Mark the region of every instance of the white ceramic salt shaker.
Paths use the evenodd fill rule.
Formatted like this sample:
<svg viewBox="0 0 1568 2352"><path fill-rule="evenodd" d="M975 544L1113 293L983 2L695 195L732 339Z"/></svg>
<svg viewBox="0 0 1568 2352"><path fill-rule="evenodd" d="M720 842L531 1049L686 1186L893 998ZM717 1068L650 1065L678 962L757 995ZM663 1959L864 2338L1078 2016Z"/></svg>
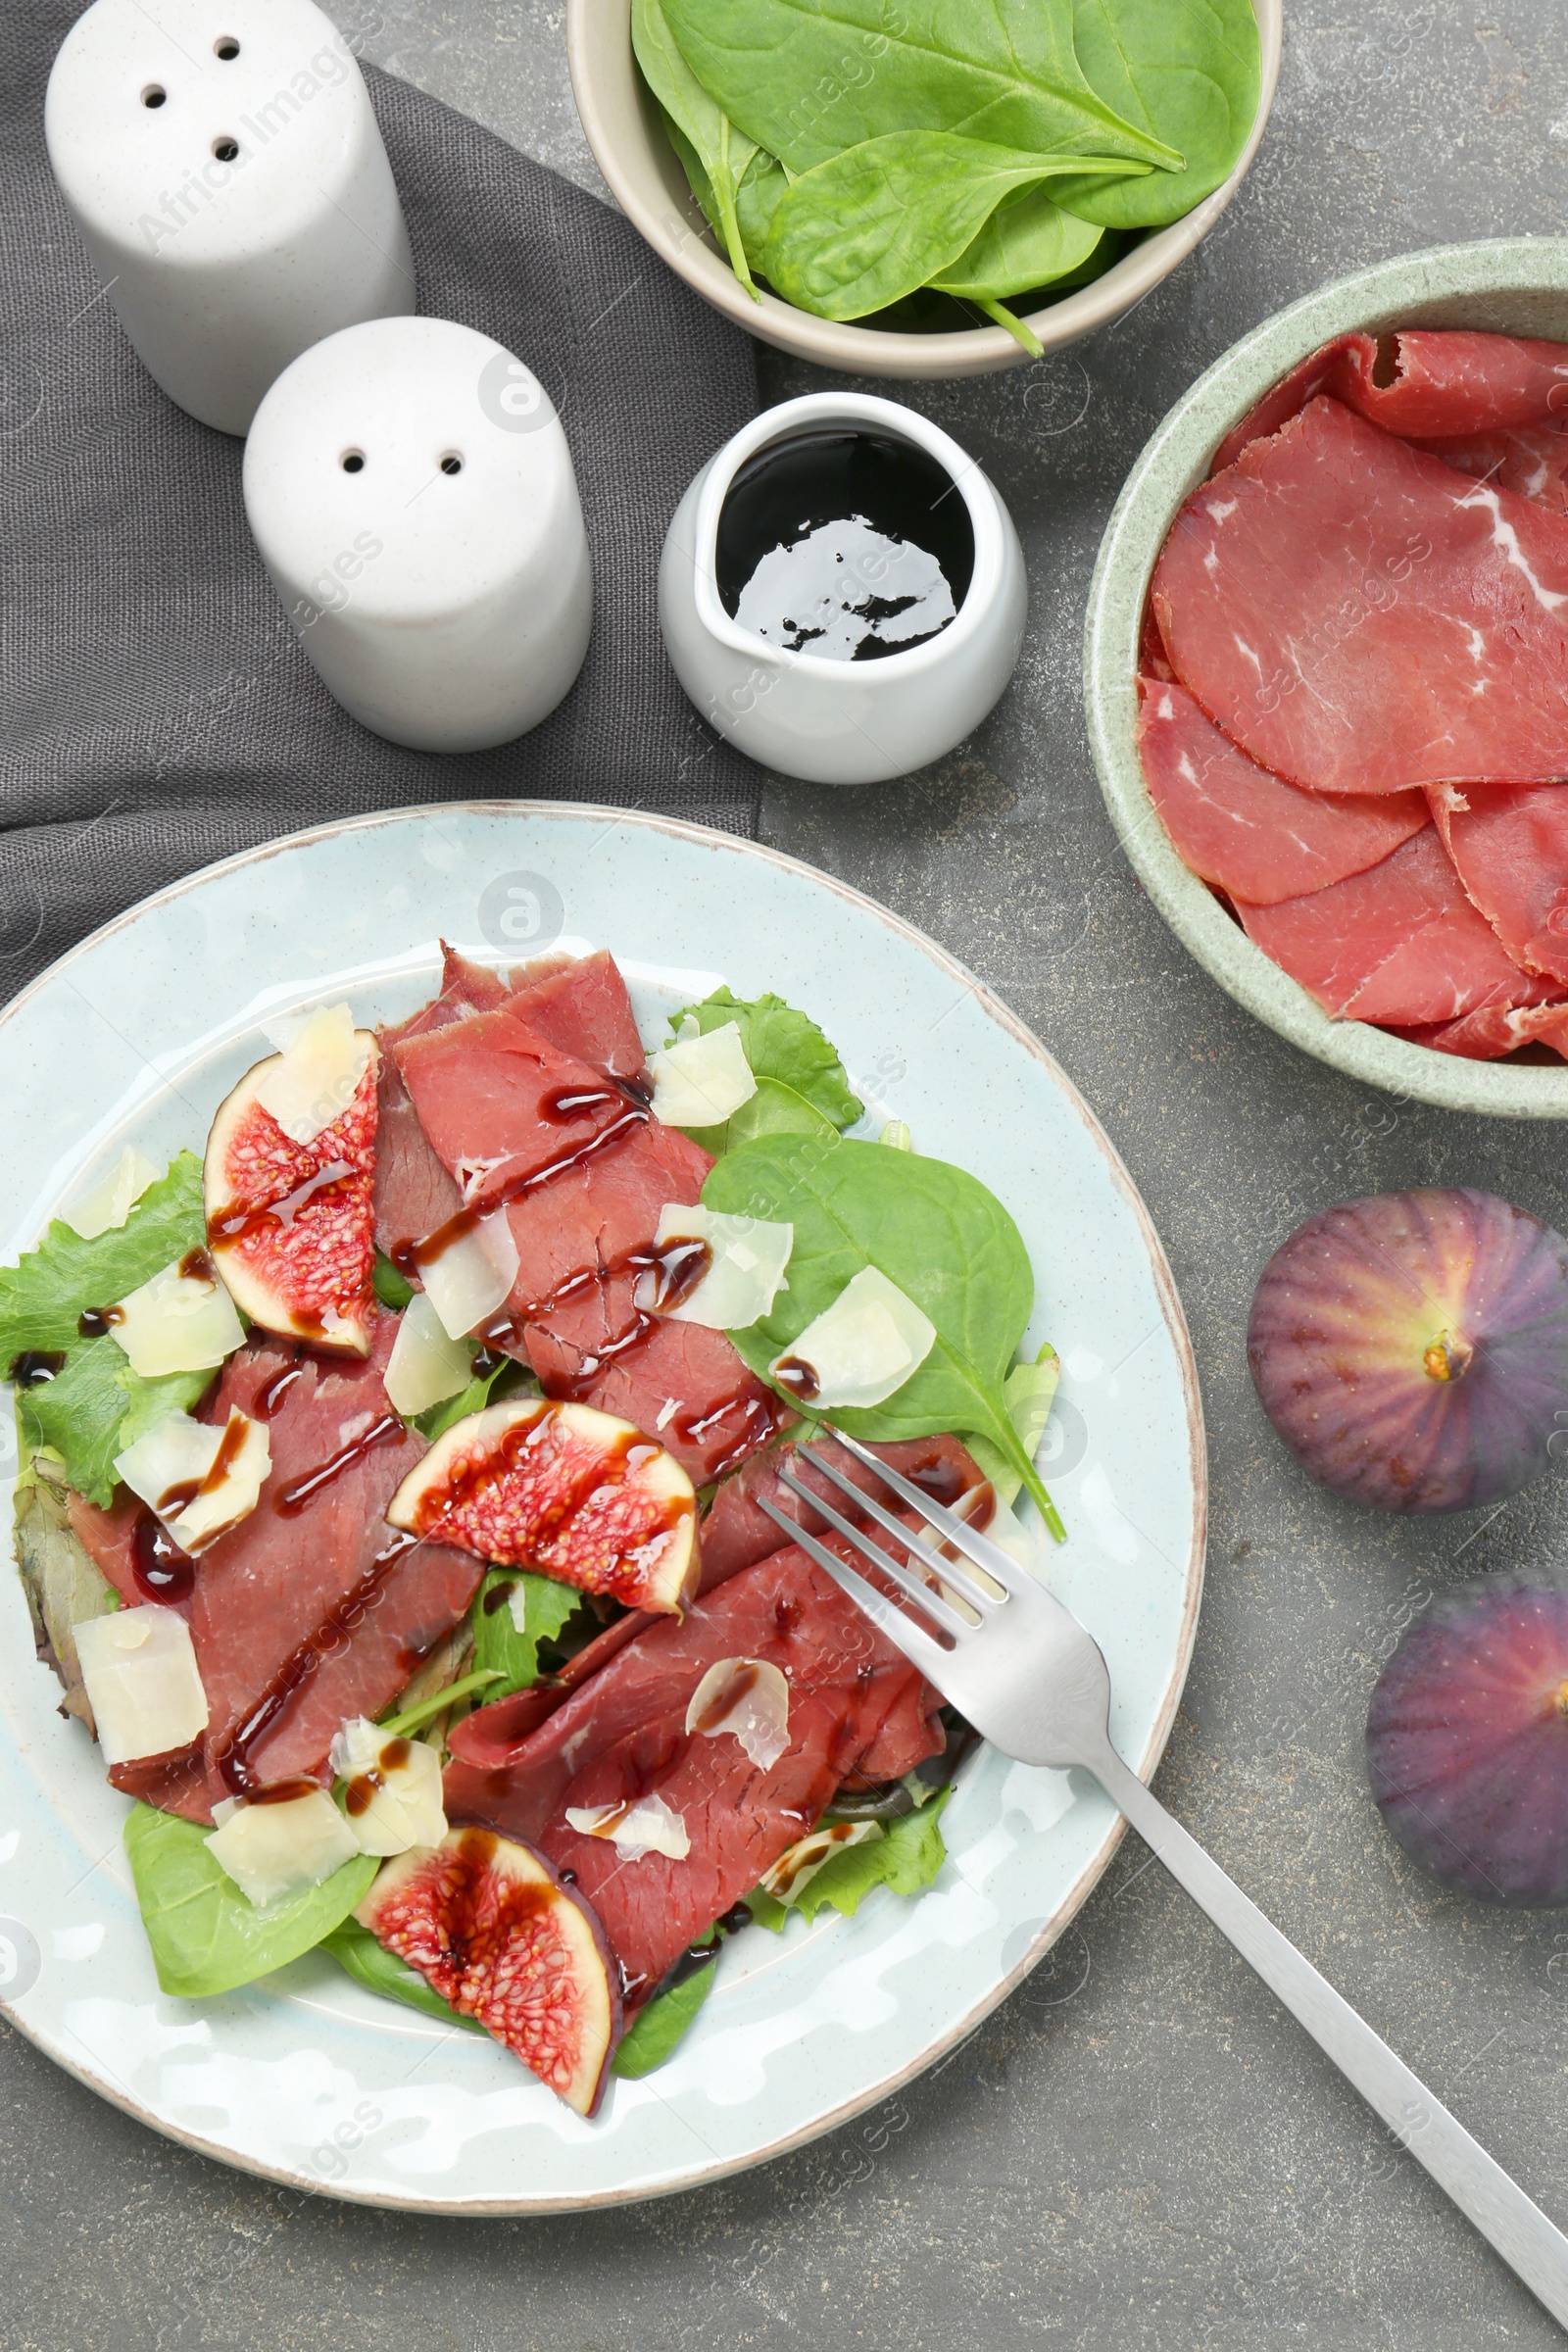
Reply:
<svg viewBox="0 0 1568 2352"><path fill-rule="evenodd" d="M264 393L291 360L322 337L359 320L413 312L416 292L412 251L391 171L359 65L330 20L307 0L98 0L67 34L51 73L44 113L49 161L96 270L139 356L172 400L206 424L244 435Z"/></svg>
<svg viewBox="0 0 1568 2352"><path fill-rule="evenodd" d="M981 468L952 437L910 408L876 396L829 392L797 398L765 411L727 444L691 484L670 524L660 563L659 609L666 649L683 686L709 722L751 758L789 776L839 785L861 784L903 775L947 754L978 724L1004 693L1018 660L1027 613L1027 577L1017 534L1007 510ZM939 496L959 501L967 518L971 561L968 582L951 618L934 634L872 659L838 659L766 641L745 623L745 598L736 612L726 609L717 579L720 524L731 489L752 461L797 438L826 433L881 436L924 454L950 485Z"/></svg>
<svg viewBox="0 0 1568 2352"><path fill-rule="evenodd" d="M593 602L589 552L570 453L554 406L528 368L493 339L455 322L420 318L373 320L329 337L293 362L263 400L247 444L242 477L247 514L261 554L311 661L338 702L374 733L421 750L464 753L507 742L537 724L568 692L587 650Z"/></svg>

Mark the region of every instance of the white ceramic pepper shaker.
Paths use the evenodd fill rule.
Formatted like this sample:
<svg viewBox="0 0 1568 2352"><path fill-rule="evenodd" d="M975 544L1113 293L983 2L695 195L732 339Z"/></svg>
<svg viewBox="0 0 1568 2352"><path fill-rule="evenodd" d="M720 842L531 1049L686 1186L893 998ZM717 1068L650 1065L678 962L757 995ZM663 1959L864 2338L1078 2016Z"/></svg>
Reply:
<svg viewBox="0 0 1568 2352"><path fill-rule="evenodd" d="M423 751L466 752L505 743L537 724L566 695L587 651L593 599L589 554L571 455L554 406L527 367L494 340L461 324L422 318L372 320L325 339L293 363L262 402L246 449L243 477L247 514L261 554L311 661L333 695L368 729Z"/></svg>
<svg viewBox="0 0 1568 2352"><path fill-rule="evenodd" d="M416 292L412 252L389 164L359 65L329 19L310 0L96 0L66 36L49 78L44 120L51 166L96 269L137 353L171 398L206 424L244 435L264 393L289 363L319 338L357 321L413 312Z"/></svg>

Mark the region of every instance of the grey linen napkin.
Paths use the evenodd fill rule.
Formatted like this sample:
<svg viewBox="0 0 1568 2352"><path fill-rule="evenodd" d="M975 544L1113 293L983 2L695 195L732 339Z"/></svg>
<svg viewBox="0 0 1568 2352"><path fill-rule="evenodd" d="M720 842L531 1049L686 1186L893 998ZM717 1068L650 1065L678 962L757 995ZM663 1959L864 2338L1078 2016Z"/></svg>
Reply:
<svg viewBox="0 0 1568 2352"><path fill-rule="evenodd" d="M669 669L657 626L655 572L664 528L689 479L757 408L753 347L666 270L620 216L433 99L370 68L366 71L415 245L419 309L491 333L533 367L560 409L579 478L597 578L593 640L583 672L564 705L532 734L493 752L445 758L391 746L358 726L325 692L296 640L251 542L241 500L241 443L193 421L143 370L98 285L50 174L41 134L44 88L55 51L77 11L71 0L0 0L0 1000L101 921L184 872L297 827L379 808L467 798L529 796L639 807L754 834L760 772L702 724Z"/></svg>

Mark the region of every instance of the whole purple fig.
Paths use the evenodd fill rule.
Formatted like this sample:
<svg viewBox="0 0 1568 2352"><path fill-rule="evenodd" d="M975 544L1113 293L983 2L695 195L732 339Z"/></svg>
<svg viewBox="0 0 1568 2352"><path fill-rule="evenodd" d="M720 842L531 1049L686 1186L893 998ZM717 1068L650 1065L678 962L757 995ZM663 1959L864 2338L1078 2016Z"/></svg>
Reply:
<svg viewBox="0 0 1568 2352"><path fill-rule="evenodd" d="M1483 1899L1517 1905L1549 1906L1568 1902L1568 1575L1537 1569L1528 1574L1486 1577L1439 1595L1394 1652L1373 1693L1366 1734L1372 1792L1395 1840L1432 1877Z"/></svg>
<svg viewBox="0 0 1568 2352"><path fill-rule="evenodd" d="M1469 1189L1428 1189L1368 1197L1320 1211L1296 1231L1265 1266L1254 1295L1248 1335L1249 1361L1256 1391L1275 1428L1316 1479L1348 1497L1397 1511L1460 1510L1492 1502L1520 1490L1546 1465L1548 1445L1560 1428L1568 1448L1568 1243L1540 1220L1495 1196Z"/></svg>

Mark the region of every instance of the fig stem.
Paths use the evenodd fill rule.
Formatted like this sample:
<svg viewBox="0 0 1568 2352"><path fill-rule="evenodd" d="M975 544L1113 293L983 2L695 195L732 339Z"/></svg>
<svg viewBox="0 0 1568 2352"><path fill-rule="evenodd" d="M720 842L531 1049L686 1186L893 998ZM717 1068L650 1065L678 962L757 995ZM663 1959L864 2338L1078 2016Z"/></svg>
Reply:
<svg viewBox="0 0 1568 2352"><path fill-rule="evenodd" d="M503 1669L490 1669L477 1671L451 1684L402 1713L381 1719L378 1728L395 1738L405 1737L447 1709L459 1699L495 1682L506 1679Z"/></svg>
<svg viewBox="0 0 1568 2352"><path fill-rule="evenodd" d="M1470 1363L1474 1352L1471 1345L1462 1338L1454 1339L1446 1328L1425 1350L1423 1361L1427 1376L1441 1383L1462 1377Z"/></svg>

